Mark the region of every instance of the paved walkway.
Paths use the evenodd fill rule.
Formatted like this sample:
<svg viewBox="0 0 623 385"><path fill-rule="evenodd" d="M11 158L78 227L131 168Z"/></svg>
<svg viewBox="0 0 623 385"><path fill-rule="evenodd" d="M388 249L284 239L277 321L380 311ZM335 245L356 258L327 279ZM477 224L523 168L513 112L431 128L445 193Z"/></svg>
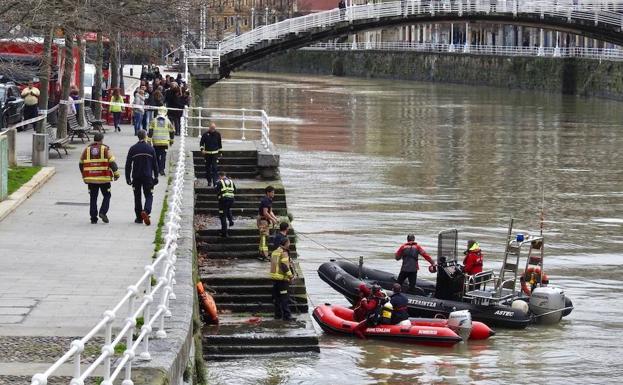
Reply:
<svg viewBox="0 0 623 385"><path fill-rule="evenodd" d="M126 288L142 274L144 266L152 262L154 236L166 189L167 177L160 177L160 183L155 187L151 227L134 223L133 198L132 188L125 183L123 169L129 147L136 142L131 125L123 125L121 133L108 132L103 141L110 146L122 171L122 177L112 185L111 207L108 215L110 223L90 224L87 186L82 182L77 161L85 145L78 141L73 143L69 155L60 159L52 152L49 165L56 168L56 173L46 185L0 223L0 367L0 376L13 373L4 372L5 363L14 362L11 343L4 336L24 336L41 343L41 337L82 336L98 322L103 312L111 307L124 295ZM24 161L30 158L32 130L17 134L18 159ZM26 354L18 361L53 362L61 355L53 354L45 357L46 351L34 348L31 355ZM19 339L21 346L29 346L28 339ZM118 318L120 323L127 315L123 313Z"/></svg>

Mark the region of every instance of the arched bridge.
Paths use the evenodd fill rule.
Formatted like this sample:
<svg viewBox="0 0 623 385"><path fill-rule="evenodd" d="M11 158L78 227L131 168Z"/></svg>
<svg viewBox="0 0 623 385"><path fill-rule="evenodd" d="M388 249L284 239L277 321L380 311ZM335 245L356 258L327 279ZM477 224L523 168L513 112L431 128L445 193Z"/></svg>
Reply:
<svg viewBox="0 0 623 385"><path fill-rule="evenodd" d="M349 6L345 10L335 9L302 16L263 26L220 42L215 49L203 50L186 50L186 61L189 71L204 84L212 84L244 64L287 49L298 48L321 41L371 29L408 24L462 21L484 21L553 29L613 43L623 46L623 1L617 0L607 2L598 0L585 1L579 0L403 0L371 4Z"/></svg>

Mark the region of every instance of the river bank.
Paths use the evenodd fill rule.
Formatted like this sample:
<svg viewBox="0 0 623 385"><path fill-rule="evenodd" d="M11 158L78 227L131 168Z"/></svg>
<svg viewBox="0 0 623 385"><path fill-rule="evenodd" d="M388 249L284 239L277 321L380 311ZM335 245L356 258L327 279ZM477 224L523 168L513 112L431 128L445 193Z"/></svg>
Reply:
<svg viewBox="0 0 623 385"><path fill-rule="evenodd" d="M485 56L443 53L383 51L327 51L291 50L281 55L266 58L246 67L245 70L264 72L279 72L303 74L403 80L409 80L522 89L591 97L597 97L618 100L623 100L623 63L619 62L569 58L521 57Z"/></svg>

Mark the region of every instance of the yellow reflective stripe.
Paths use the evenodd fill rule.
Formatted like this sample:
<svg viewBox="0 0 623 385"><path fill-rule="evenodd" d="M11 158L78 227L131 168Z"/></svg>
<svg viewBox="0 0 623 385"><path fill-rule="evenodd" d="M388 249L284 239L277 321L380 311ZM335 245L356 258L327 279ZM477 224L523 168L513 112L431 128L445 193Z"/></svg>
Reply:
<svg viewBox="0 0 623 385"><path fill-rule="evenodd" d="M87 184L88 183L92 181L110 182L112 178L108 177L85 177L84 180Z"/></svg>
<svg viewBox="0 0 623 385"><path fill-rule="evenodd" d="M83 169L86 171L105 171L109 169L109 167L107 166L100 166L92 167L94 166L90 166Z"/></svg>
<svg viewBox="0 0 623 385"><path fill-rule="evenodd" d="M211 151L204 150L204 153L207 154L218 154L219 152L219 150Z"/></svg>

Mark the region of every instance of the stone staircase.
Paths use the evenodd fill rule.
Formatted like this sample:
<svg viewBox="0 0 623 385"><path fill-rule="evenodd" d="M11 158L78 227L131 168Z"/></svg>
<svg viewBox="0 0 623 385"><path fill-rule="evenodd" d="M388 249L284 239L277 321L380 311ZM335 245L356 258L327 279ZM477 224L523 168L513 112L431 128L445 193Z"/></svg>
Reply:
<svg viewBox="0 0 623 385"><path fill-rule="evenodd" d="M264 188L270 183L266 183L256 186L254 182L249 185L245 183L241 183L240 179L236 179L234 176L230 176L236 185L235 203L231 212L235 216L253 217L257 216L260 199L265 195ZM195 209L195 214L206 214L218 216L218 201L213 188L197 186L195 189L196 196ZM275 196L273 200L273 212L278 216L287 216L287 208L285 192L283 188L275 187Z"/></svg>
<svg viewBox="0 0 623 385"><path fill-rule="evenodd" d="M286 193L280 181L262 182L256 180L258 173L256 151L224 150L219 167L234 180L237 188L233 210L235 225L228 230L229 235L226 239L220 236L220 224L218 220L218 202L214 190L205 183L204 159L198 151L194 153L195 174L199 180L195 181L195 211L196 231L195 236L198 259L199 276L207 291L214 297L219 313L220 325L206 325L203 329L203 353L206 360L230 359L243 356L281 353L318 352L318 338L308 313L309 308L304 278L297 262L296 234L291 230L289 235L291 242L290 251L298 275L290 286L290 309L297 322L286 322L273 319L274 307L272 300L272 282L269 277L270 262L258 260L259 234L255 223L260 199L264 196L264 189L269 183L275 187L275 196L273 200L273 210L277 216L287 216ZM271 229L271 235L279 230Z"/></svg>
<svg viewBox="0 0 623 385"><path fill-rule="evenodd" d="M220 159L219 160L219 170L225 171L229 177L235 180L246 178L252 179L258 177L257 158L257 151L243 150L224 150ZM200 151L193 151L193 157L195 168L195 176L199 179L206 179L205 166L205 160Z"/></svg>

